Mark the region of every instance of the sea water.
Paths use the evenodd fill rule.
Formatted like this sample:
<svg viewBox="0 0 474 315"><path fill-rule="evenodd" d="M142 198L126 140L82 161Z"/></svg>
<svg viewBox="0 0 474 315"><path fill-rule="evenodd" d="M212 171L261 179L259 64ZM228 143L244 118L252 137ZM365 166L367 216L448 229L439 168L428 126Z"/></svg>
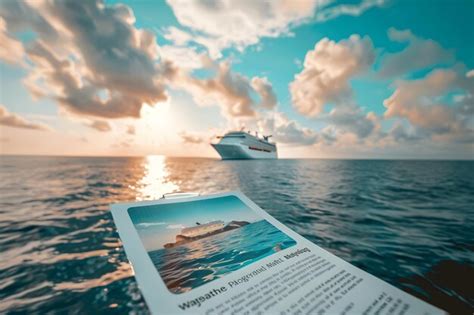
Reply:
<svg viewBox="0 0 474 315"><path fill-rule="evenodd" d="M176 293L186 292L225 275L231 272L242 268L274 253L292 246L297 243L264 219L237 229L211 236L172 248L166 248L150 252L149 254L155 266L171 292Z"/></svg>
<svg viewBox="0 0 474 315"><path fill-rule="evenodd" d="M16 157L0 158L0 313L16 312L43 313L50 311L81 313L113 312L122 313L148 313L119 239L109 211L109 203L157 199L165 193L175 191L195 191L207 193L239 189L270 214L305 237L334 254L401 289L455 314L471 314L474 307L474 166L472 161L285 160L263 161L222 161L210 159L165 158L159 156L128 158Z"/></svg>

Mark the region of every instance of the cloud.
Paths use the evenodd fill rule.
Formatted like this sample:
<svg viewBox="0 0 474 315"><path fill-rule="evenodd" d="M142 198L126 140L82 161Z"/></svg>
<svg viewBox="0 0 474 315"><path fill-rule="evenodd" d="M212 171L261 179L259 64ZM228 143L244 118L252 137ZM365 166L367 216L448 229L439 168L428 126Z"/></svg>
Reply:
<svg viewBox="0 0 474 315"><path fill-rule="evenodd" d="M266 77L253 77L251 81L251 85L255 92L260 95L261 99L260 106L266 109L272 109L276 107L277 103L277 99L271 84Z"/></svg>
<svg viewBox="0 0 474 315"><path fill-rule="evenodd" d="M164 36L167 40L172 41L175 45L179 46L183 46L185 45L192 40L192 36L188 33L184 31L173 26L171 26L165 30L165 32Z"/></svg>
<svg viewBox="0 0 474 315"><path fill-rule="evenodd" d="M204 106L218 104L222 109L223 115L230 119L245 119L257 117L258 110L267 110L275 107L277 102L275 94L269 81L263 77L254 77L251 79L243 75L231 71L231 65L229 61L215 62L210 59L203 56L202 61L203 66L211 72L211 77L205 79L194 77L185 73L180 76L176 81L177 84L192 94L197 104ZM255 97L259 98L256 101Z"/></svg>
<svg viewBox="0 0 474 315"><path fill-rule="evenodd" d="M324 125L322 129L318 131L308 129L307 134L311 134L314 142L310 143L330 145L336 144L343 145L349 142L352 144L375 144L387 135L382 129L381 124L382 117L377 116L374 112L370 112L366 113L362 108L352 103L340 104L332 109L329 113L321 114L316 120Z"/></svg>
<svg viewBox="0 0 474 315"><path fill-rule="evenodd" d="M302 127L295 121L290 120L282 113L276 112L276 113L258 121L258 128L262 134L272 135L273 139L278 143L293 145L314 145L318 140L318 134L311 129Z"/></svg>
<svg viewBox="0 0 474 315"><path fill-rule="evenodd" d="M23 60L24 52L23 46L21 42L13 38L7 33L5 20L0 16L0 42L2 43L0 46L0 59L10 64L23 64Z"/></svg>
<svg viewBox="0 0 474 315"><path fill-rule="evenodd" d="M395 121L395 122L390 129L388 133L388 135L398 142L409 142L416 141L422 139L421 135L417 132L416 128L408 124L404 124L403 121Z"/></svg>
<svg viewBox="0 0 474 315"><path fill-rule="evenodd" d="M183 47L171 45L164 45L158 47L158 51L162 59L172 61L176 65L183 69L196 69L200 68L202 64L201 62L202 54L197 52L196 47Z"/></svg>
<svg viewBox="0 0 474 315"><path fill-rule="evenodd" d="M340 131L345 132L349 132L355 134L360 139L366 138L371 135L374 129L378 128L378 118L373 112L365 113L360 107L356 106L338 106L330 111L327 117L326 121L333 125Z"/></svg>
<svg viewBox="0 0 474 315"><path fill-rule="evenodd" d="M113 144L112 147L115 148L121 149L126 148L130 148L132 145L133 144L131 140L123 140Z"/></svg>
<svg viewBox="0 0 474 315"><path fill-rule="evenodd" d="M5 20L4 34L19 34L32 31L33 37L20 46L25 51L22 57L26 62L27 76L23 82L35 99L46 98L57 101L61 112L85 117L93 122L89 126L101 131L108 131L105 120L129 117L138 118L144 104L152 106L167 99L166 87L170 84L189 91L199 105L219 105L227 119L248 119L258 117L258 112L274 108L277 104L276 96L268 79L264 77L249 77L233 72L229 61L215 62L192 47L183 47L191 38L177 28L169 29L168 39L173 41L173 45L158 46L152 33L135 27L135 18L130 8L120 4L109 5L98 0L83 2L56 1L46 2L2 2L2 16ZM192 75L191 69L202 68L211 75L206 78Z"/></svg>
<svg viewBox="0 0 474 315"><path fill-rule="evenodd" d="M358 16L373 6L380 6L386 1L380 0L363 0L359 4L349 5L340 5L331 0L311 0L301 1L285 0L263 1L213 1L199 0L195 1L179 0L168 0L169 5L173 11L179 23L189 31L170 26L164 37L178 45L182 45L192 42L207 48L212 58L216 59L222 57L222 51L228 48L235 48L241 52L248 46L257 44L262 37L273 38L291 35L291 29L299 25L313 21L322 22L343 15Z"/></svg>
<svg viewBox="0 0 474 315"><path fill-rule="evenodd" d="M135 135L136 131L135 127L132 125L128 125L127 128L127 134L131 135Z"/></svg>
<svg viewBox="0 0 474 315"><path fill-rule="evenodd" d="M369 9L375 7L381 7L388 1L384 0L363 0L358 4L344 4L332 6L332 7L325 8L315 13L315 21L322 22L336 18L342 15L359 16Z"/></svg>
<svg viewBox="0 0 474 315"><path fill-rule="evenodd" d="M119 4L109 6L98 0L94 1L17 2L11 1L2 2L2 13L8 30L21 31L32 31L37 35L33 41L26 46L26 55L31 64L25 83L35 98L44 97L53 99L64 109L75 114L103 118L139 117L143 103L151 105L167 99L165 88L166 81L172 73L167 62L157 63L158 58L157 47L154 35L145 30L134 27L135 19L131 10L126 6Z"/></svg>
<svg viewBox="0 0 474 315"><path fill-rule="evenodd" d="M179 135L184 143L194 144L198 144L205 143L207 139L203 136L198 134L191 133L183 131L179 133Z"/></svg>
<svg viewBox="0 0 474 315"><path fill-rule="evenodd" d="M262 112L263 113L258 117L256 117L247 121L245 125L241 125L239 129L244 128L244 130L253 130L258 131L260 135L272 136L271 140L273 140L279 144L294 146L311 146L319 141L318 133L311 129L303 126L297 122L288 118L285 114L276 110ZM222 129L212 129L205 132L180 132L179 134L183 142L191 144L207 144L213 141L216 135L224 134L230 130L235 130L236 128L226 128Z"/></svg>
<svg viewBox="0 0 474 315"><path fill-rule="evenodd" d="M283 34L288 34L291 26L298 25L312 16L316 7L320 1L315 0L303 1L280 0L272 1L201 1L167 0L180 24L196 33L192 36L181 30L174 28L168 30L168 38L173 40L177 43L183 44L191 39L207 48L214 59L221 56L221 50L231 47L235 47L241 51L246 47L257 43L261 37L277 37Z"/></svg>
<svg viewBox="0 0 474 315"><path fill-rule="evenodd" d="M181 224L171 224L166 227L168 229L181 229L185 228L185 226Z"/></svg>
<svg viewBox="0 0 474 315"><path fill-rule="evenodd" d="M35 34L49 42L58 42L60 38L60 35L57 28L60 28L60 31L66 31L60 27L60 25L56 25L56 27L50 23L52 22L47 20L52 16L50 15L45 16L39 12L39 7L45 5L39 1L2 1L0 4L0 12L8 27L8 30L14 33L30 30Z"/></svg>
<svg viewBox="0 0 474 315"><path fill-rule="evenodd" d="M398 117L406 119L412 125L429 135L438 136L449 136L450 140L463 141L468 141L473 138L474 90L474 79L464 75L464 72L455 71L454 69L443 69L441 70L434 70L426 75L424 78L413 80L402 80L395 82L396 88L394 93L382 103L387 108L383 117L388 118ZM456 91L463 91L462 98L450 106L446 99L449 94Z"/></svg>
<svg viewBox="0 0 474 315"><path fill-rule="evenodd" d="M5 106L0 105L0 125L2 125L10 127L28 129L44 131L51 131L50 127L41 123L31 122L20 116L16 114L11 113L7 110Z"/></svg>
<svg viewBox="0 0 474 315"><path fill-rule="evenodd" d="M356 76L368 71L374 62L376 53L371 40L368 36L362 38L358 35L352 35L348 38L337 42L324 38L315 44L315 48L307 53L304 62L304 67L289 86L294 108L299 112L307 116L315 118L318 122L326 124L319 132L319 143L331 144L341 142L361 142L366 139L374 142L385 136L380 125L381 118L372 112L367 113L355 102L350 80ZM334 106L329 112L324 113L324 107L330 104Z"/></svg>
<svg viewBox="0 0 474 315"><path fill-rule="evenodd" d="M93 122L87 125L88 126L98 131L103 132L108 132L112 130L112 128L109 122L102 120L94 120Z"/></svg>
<svg viewBox="0 0 474 315"><path fill-rule="evenodd" d="M398 30L394 28L390 28L388 31L389 38L393 41L403 43L408 43L407 47L401 51L396 53L388 53L382 60L379 75L383 77L389 77L409 74L412 71L424 69L434 65L454 63L454 56L452 52L445 49L438 43L430 39L424 39L416 36L409 30Z"/></svg>
<svg viewBox="0 0 474 315"><path fill-rule="evenodd" d="M352 95L352 90L349 84L349 80L355 76L365 71L373 64L375 57L374 48L371 40L367 37L362 38L358 35L351 35L348 39L337 42L325 38L316 43L315 48L307 53L304 62L304 68L294 79L290 84L290 91L293 104L296 110L302 114L313 117L318 115L323 111L324 105L334 102L341 102L348 99Z"/></svg>
<svg viewBox="0 0 474 315"><path fill-rule="evenodd" d="M165 222L141 222L143 223L138 223L137 226L144 228L146 228L154 226L160 226L168 224Z"/></svg>

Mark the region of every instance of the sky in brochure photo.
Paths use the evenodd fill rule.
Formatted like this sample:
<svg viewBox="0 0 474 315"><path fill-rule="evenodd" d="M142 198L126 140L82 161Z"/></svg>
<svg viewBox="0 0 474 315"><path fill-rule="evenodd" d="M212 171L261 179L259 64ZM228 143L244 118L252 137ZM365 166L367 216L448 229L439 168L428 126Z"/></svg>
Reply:
<svg viewBox="0 0 474 315"><path fill-rule="evenodd" d="M474 138L474 2L467 0L445 1L346 0L204 1L171 0L165 1L23 1L5 0L0 5L0 154L92 155L160 155L218 157L208 143L214 136L242 127L274 136L281 157L360 158L472 158Z"/></svg>
<svg viewBox="0 0 474 315"><path fill-rule="evenodd" d="M151 206L133 207L128 210L129 215L143 242L146 249L150 251L162 248L164 244L176 242L175 236L180 233L182 228L196 226L197 221L201 224L219 220L226 224L232 221L245 221L251 223L261 220L261 218L238 198L234 196L226 196L228 197L212 198L203 200L166 204Z"/></svg>

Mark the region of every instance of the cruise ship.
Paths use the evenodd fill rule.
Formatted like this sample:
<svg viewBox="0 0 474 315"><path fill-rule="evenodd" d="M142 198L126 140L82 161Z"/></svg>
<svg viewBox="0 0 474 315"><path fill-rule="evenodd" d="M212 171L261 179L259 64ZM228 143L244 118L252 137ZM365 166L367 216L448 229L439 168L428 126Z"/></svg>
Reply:
<svg viewBox="0 0 474 315"><path fill-rule="evenodd" d="M179 246L218 234L237 229L250 224L249 222L245 221L232 221L226 224L221 220L217 220L202 224L196 221L196 226L191 227L183 228L180 233L175 236L175 242L163 244L164 248L173 248Z"/></svg>
<svg viewBox="0 0 474 315"><path fill-rule="evenodd" d="M191 237L196 237L204 235L223 229L225 225L223 221L217 220L219 221L213 221L205 224L201 224L197 223L197 226L185 228L182 229L180 234L183 236L190 238Z"/></svg>
<svg viewBox="0 0 474 315"><path fill-rule="evenodd" d="M276 144L269 141L270 136L264 136L260 138L244 131L234 131L228 133L221 137L217 137L220 139L218 143L211 143L211 144L221 157L223 160L240 159L277 159L277 149Z"/></svg>

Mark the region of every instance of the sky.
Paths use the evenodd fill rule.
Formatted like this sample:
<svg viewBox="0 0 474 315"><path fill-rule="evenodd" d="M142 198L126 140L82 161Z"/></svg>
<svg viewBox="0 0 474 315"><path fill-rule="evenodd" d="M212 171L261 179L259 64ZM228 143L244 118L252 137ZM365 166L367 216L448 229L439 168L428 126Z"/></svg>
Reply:
<svg viewBox="0 0 474 315"><path fill-rule="evenodd" d="M474 2L467 0L443 1L352 0L348 1L316 0L233 1L229 0L105 1L23 1L5 0L0 3L0 154L124 156L152 155L218 157L208 142L227 131L243 128L273 135L282 158L332 158L473 159L474 152Z"/></svg>
<svg viewBox="0 0 474 315"><path fill-rule="evenodd" d="M231 221L246 221L252 223L262 219L253 211L249 208L238 198L234 196L228 196L187 202L129 208L128 212L139 234L146 249L150 251L163 248L163 244L175 242L175 237L183 228L196 226L196 222L203 224L213 221L221 220L228 224Z"/></svg>

